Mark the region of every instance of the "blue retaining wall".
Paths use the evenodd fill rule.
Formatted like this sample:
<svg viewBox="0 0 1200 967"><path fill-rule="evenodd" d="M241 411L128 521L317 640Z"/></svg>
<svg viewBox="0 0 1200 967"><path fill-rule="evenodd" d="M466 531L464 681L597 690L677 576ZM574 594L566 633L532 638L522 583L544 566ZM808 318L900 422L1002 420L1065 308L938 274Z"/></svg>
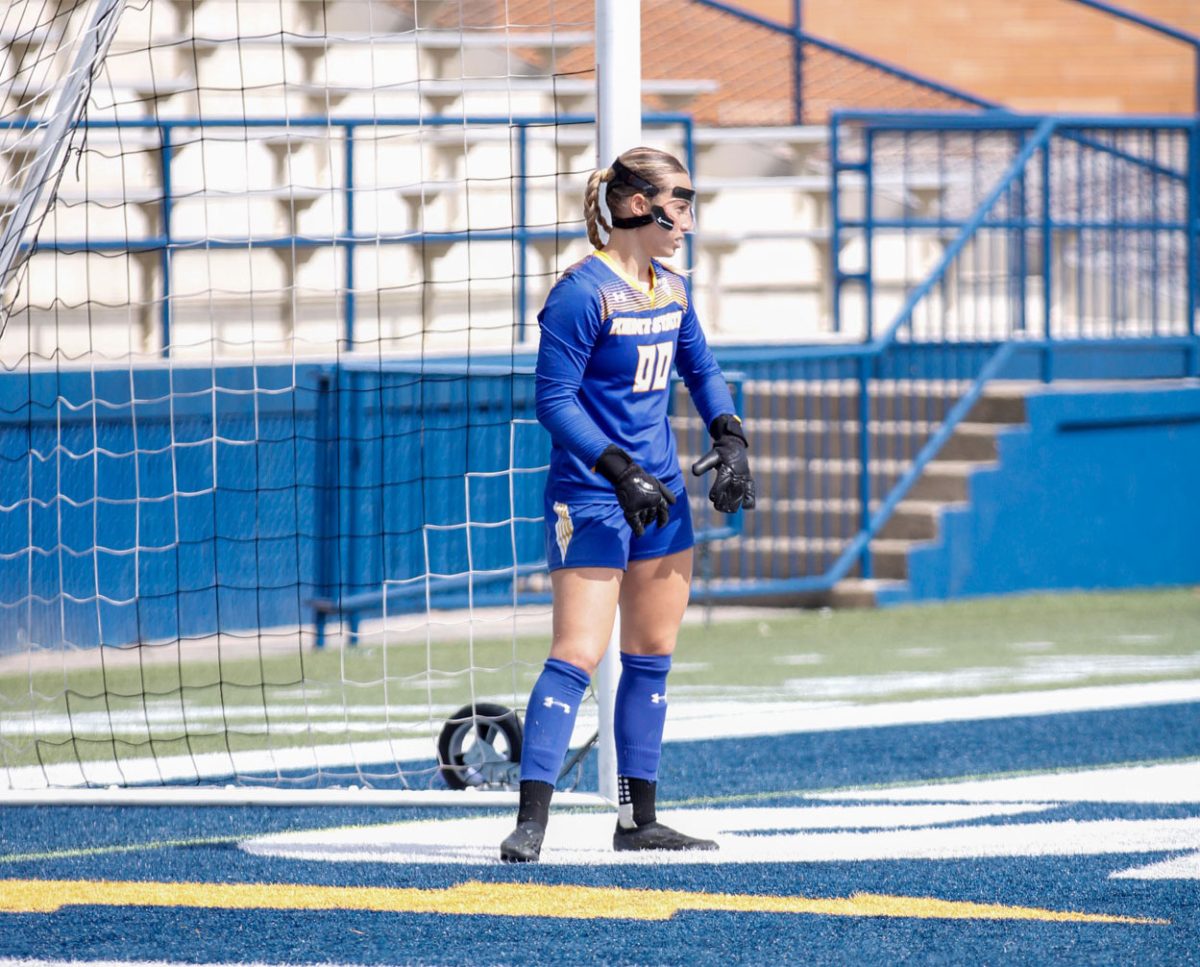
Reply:
<svg viewBox="0 0 1200 967"><path fill-rule="evenodd" d="M1092 589L1200 583L1200 388L1126 389L1113 391L1061 392L1053 390L1028 398L1028 427L1001 435L998 468L975 473L970 480L968 505L942 515L939 540L909 552L909 592L902 597L918 600L1044 589Z"/></svg>
<svg viewBox="0 0 1200 967"><path fill-rule="evenodd" d="M123 645L311 623L311 598L379 589L384 577L403 580L432 570L451 574L468 559L465 529L431 533L427 553L423 524L461 524L465 519L464 474L499 470L508 465L511 420L533 414L532 378L508 367L360 373L341 367L308 364L301 366L148 367L134 371L47 371L0 376L0 654L33 644ZM540 517L541 478L519 474L513 498L506 476L472 483L472 518L481 524L507 519L515 500L518 514ZM476 526L470 530L470 558L476 571L512 565L515 542L521 561L541 557L541 527L511 529ZM534 428L517 438L517 466L537 466L546 460L545 436Z"/></svg>
<svg viewBox="0 0 1200 967"><path fill-rule="evenodd" d="M232 629L296 623L307 576L314 572L315 381L289 367L241 366L216 369L150 367L133 371L48 371L8 375L0 379L0 651L16 649L23 643L92 645L167 640Z"/></svg>
<svg viewBox="0 0 1200 967"><path fill-rule="evenodd" d="M403 581L432 571L453 576L469 564L476 571L527 563L542 558L540 474L507 477L477 478L472 485L473 528L466 532L464 473L492 473L507 467L511 420L534 417L531 356L430 365L308 363L301 365L148 366L135 370L55 370L0 375L0 654L34 644L117 645L309 625L312 601L377 593L385 579ZM845 380L858 374L862 347L720 347L721 364L752 379ZM1060 347L1054 366L1059 376L1181 375L1189 363L1188 346L1162 344L1116 350L1103 345ZM879 365L890 376L969 379L995 349L995 345L895 346ZM969 545L955 543L957 570L940 561L921 579L923 596L991 592L1032 585L970 573ZM1180 469L1146 505L1146 513L1164 513L1179 488L1197 479L1195 429L1179 423L1160 432L1187 435L1190 457L1176 456ZM1164 576L1161 553L1123 557L1127 584L1199 580L1195 569ZM515 465L533 468L546 462L546 435L534 427L517 432ZM1040 371L1042 356L1033 350L1015 357L1010 377L1028 378ZM1087 555L1079 571L1036 586L1071 586L1091 582ZM462 584L435 578L431 590L442 601L462 599ZM1194 547L1195 519L1182 516L1166 539L1181 541L1189 519ZM487 527L513 513L532 520L509 527ZM424 607L425 582L421 581L407 607Z"/></svg>

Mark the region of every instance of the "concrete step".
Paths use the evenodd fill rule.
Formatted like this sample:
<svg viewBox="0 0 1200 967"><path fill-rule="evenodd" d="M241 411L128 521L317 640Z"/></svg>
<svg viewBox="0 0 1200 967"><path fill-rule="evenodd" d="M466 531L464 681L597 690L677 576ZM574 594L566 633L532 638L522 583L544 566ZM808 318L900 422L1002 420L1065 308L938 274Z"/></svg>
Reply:
<svg viewBox="0 0 1200 967"><path fill-rule="evenodd" d="M1030 387L1028 383L995 383L986 387L984 393L968 413L967 420L974 423L1023 424L1026 420L1026 400Z"/></svg>
<svg viewBox="0 0 1200 967"><path fill-rule="evenodd" d="M715 577L733 577L758 575L774 579L788 579L818 575L828 568L846 548L853 536L815 537L759 536L744 534L739 538L714 544L710 550L710 573ZM902 579L907 578L907 554L919 541L900 539L877 539L871 542L873 573L877 578Z"/></svg>
<svg viewBox="0 0 1200 967"><path fill-rule="evenodd" d="M860 464L855 460L767 456L754 459L751 464L758 492L764 499L785 500L855 500L859 498ZM908 494L907 499L927 501L962 502L966 500L969 475L974 471L992 467L992 462L965 460L936 460L929 463ZM872 480L871 501L882 500L911 465L907 461L877 460L871 462L875 475ZM690 460L684 460L684 467L690 466Z"/></svg>
<svg viewBox="0 0 1200 967"><path fill-rule="evenodd" d="M862 520L858 501L796 499L760 502L753 512L745 514L742 519L742 533L744 537L776 537L796 533L827 537L853 535L862 528ZM878 536L886 540L930 541L937 538L940 515L945 508L954 505L939 501L924 501L915 500L901 502ZM693 518L708 506L707 499L700 494L692 497Z"/></svg>
<svg viewBox="0 0 1200 967"><path fill-rule="evenodd" d="M766 418L747 423L747 433L751 443L751 459L758 454L858 459L862 424L855 420ZM868 424L868 438L872 456L912 458L937 430L941 423L922 420L880 420ZM960 423L938 455L942 459L991 461L996 457L996 439L1002 423ZM681 446L707 444L708 437L698 417L676 417L671 420Z"/></svg>
<svg viewBox="0 0 1200 967"><path fill-rule="evenodd" d="M959 503L965 502L968 497L968 481L971 474L980 469L992 467L991 463L972 461L935 460L928 464L921 476L906 496L914 500Z"/></svg>
<svg viewBox="0 0 1200 967"><path fill-rule="evenodd" d="M758 419L858 419L860 411L859 387L857 381L764 381L752 380L743 384L742 414L749 424ZM889 381L872 387L869 400L869 414L873 420L921 420L940 422L965 391L966 384L923 382L919 383Z"/></svg>
<svg viewBox="0 0 1200 967"><path fill-rule="evenodd" d="M959 505L945 501L911 499L900 502L878 536L885 539L901 539L919 541L933 541L938 537L941 514L947 509Z"/></svg>
<svg viewBox="0 0 1200 967"><path fill-rule="evenodd" d="M712 544L709 553L708 573L717 579L758 577L769 580L785 580L821 574L832 564L848 542L850 538L779 537L744 536Z"/></svg>
<svg viewBox="0 0 1200 967"><path fill-rule="evenodd" d="M772 418L834 420L859 419L860 387L856 380L746 380L742 386L742 414L748 421ZM970 387L966 381L910 381L890 380L873 383L870 392L870 414L872 419L929 422L939 423ZM990 383L967 416L967 423L1023 423L1025 419L1025 398L1036 385L1019 380ZM686 391L681 389L676 412L687 412Z"/></svg>
<svg viewBox="0 0 1200 967"><path fill-rule="evenodd" d="M862 525L858 501L831 499L813 499L802 497L787 498L759 498L755 511L744 514L742 518L742 532L747 537L785 535L795 532L815 535L842 535L855 533ZM693 493L691 503L694 520L703 511L711 507L705 494Z"/></svg>
<svg viewBox="0 0 1200 967"><path fill-rule="evenodd" d="M760 494L759 509L744 516L741 537L711 545L709 571L718 580L790 579L818 575L829 568L861 528L859 386L855 380L752 382L745 383L743 412L752 443L751 461ZM832 591L795 597L803 606L872 607L882 600L903 600L908 592L908 555L916 546L938 539L942 512L967 500L970 474L995 466L1000 432L1025 420L1025 395L1039 384L1005 383L991 385L917 480L871 544L872 579L862 579L856 566ZM968 384L919 381L889 381L873 386L870 400L871 508L875 511L899 478L911 468L913 456L937 430ZM688 407L672 420L683 448L707 446L706 430ZM680 461L688 468L696 456L684 453Z"/></svg>
<svg viewBox="0 0 1200 967"><path fill-rule="evenodd" d="M829 605L836 608L875 608L879 603L880 596L890 594L903 594L908 588L907 582L898 580L874 578L870 579L851 577L838 582L829 594Z"/></svg>
<svg viewBox="0 0 1200 967"><path fill-rule="evenodd" d="M871 543L873 577L894 580L906 580L908 576L907 564L909 550L923 542L914 540L876 538Z"/></svg>
<svg viewBox="0 0 1200 967"><path fill-rule="evenodd" d="M964 422L956 425L954 433L938 453L939 460L992 462L996 459L998 447L997 442L998 436L1009 424L998 422Z"/></svg>

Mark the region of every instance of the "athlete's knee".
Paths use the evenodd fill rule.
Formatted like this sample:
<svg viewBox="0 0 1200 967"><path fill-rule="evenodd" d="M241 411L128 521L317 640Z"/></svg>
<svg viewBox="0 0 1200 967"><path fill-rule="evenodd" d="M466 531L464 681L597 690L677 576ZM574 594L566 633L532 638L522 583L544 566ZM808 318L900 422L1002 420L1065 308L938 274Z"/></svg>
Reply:
<svg viewBox="0 0 1200 967"><path fill-rule="evenodd" d="M621 653L645 656L671 656L676 648L677 637L675 633L658 636L648 635L633 636L627 641L623 640L621 644Z"/></svg>
<svg viewBox="0 0 1200 967"><path fill-rule="evenodd" d="M579 669L589 677L593 675L604 653L595 654L593 650L583 646L569 644L555 643L551 650L549 657L565 662Z"/></svg>

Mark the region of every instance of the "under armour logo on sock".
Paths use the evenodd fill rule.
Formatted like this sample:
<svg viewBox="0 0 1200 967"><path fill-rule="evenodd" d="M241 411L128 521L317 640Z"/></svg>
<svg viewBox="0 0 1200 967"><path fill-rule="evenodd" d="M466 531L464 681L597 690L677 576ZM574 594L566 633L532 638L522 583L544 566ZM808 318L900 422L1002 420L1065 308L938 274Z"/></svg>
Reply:
<svg viewBox="0 0 1200 967"><path fill-rule="evenodd" d="M564 713L569 715L571 711L571 707L569 704L559 701L551 696L546 696L543 700L544 707L548 709L558 706L562 709Z"/></svg>
<svg viewBox="0 0 1200 967"><path fill-rule="evenodd" d="M652 693L650 697L653 704L665 703L667 699L666 693L658 694L660 693Z"/></svg>

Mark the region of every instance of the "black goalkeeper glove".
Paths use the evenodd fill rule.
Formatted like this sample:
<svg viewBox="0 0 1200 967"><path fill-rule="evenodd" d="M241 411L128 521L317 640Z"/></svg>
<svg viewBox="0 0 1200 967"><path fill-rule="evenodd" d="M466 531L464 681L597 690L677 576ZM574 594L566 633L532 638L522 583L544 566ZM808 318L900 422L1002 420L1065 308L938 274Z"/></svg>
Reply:
<svg viewBox="0 0 1200 967"><path fill-rule="evenodd" d="M754 482L751 476L747 455L748 443L740 420L732 414L724 414L714 419L708 428L714 442L713 448L692 466L693 474L699 476L715 467L717 471L709 496L715 508L724 513L733 513L742 508L749 510L755 507L756 499Z"/></svg>
<svg viewBox="0 0 1200 967"><path fill-rule="evenodd" d="M656 522L659 527L665 526L669 519L669 507L676 502L675 496L656 478L649 474L624 451L614 445L609 445L597 460L596 471L606 478L614 487L626 520L637 538L642 536L648 526Z"/></svg>

